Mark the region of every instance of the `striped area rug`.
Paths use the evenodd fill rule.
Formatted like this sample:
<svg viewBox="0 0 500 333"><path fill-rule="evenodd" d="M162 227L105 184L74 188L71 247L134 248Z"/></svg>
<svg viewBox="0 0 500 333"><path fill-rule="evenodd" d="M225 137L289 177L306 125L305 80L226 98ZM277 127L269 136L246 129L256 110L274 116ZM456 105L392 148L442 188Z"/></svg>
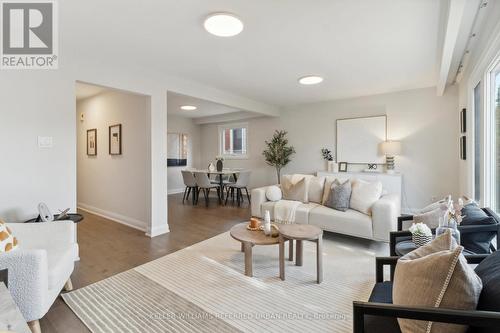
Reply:
<svg viewBox="0 0 500 333"><path fill-rule="evenodd" d="M300 267L294 266L292 262L286 262L286 281L279 280L278 246L255 246L253 252L254 278L244 276L244 259L239 243L232 239L228 232L99 282L63 295L63 299L74 312L92 332L288 332L293 331L316 332L352 332L352 300L367 300L374 282L374 263L375 253L361 249L345 246L327 239L323 243L324 282L316 285L315 243L304 242L304 265Z"/></svg>

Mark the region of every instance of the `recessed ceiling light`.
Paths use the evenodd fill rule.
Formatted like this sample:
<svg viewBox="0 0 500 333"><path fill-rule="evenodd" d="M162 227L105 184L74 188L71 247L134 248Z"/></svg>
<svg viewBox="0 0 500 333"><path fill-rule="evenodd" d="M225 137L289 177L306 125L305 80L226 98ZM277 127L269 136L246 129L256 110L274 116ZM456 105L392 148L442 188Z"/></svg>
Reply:
<svg viewBox="0 0 500 333"><path fill-rule="evenodd" d="M186 105L179 107L183 110L188 111L192 111L198 109L196 108L198 107L189 105Z"/></svg>
<svg viewBox="0 0 500 333"><path fill-rule="evenodd" d="M322 77L311 75L313 76L305 76L298 79L299 83L305 85L312 85L321 83L323 80L323 78Z"/></svg>
<svg viewBox="0 0 500 333"><path fill-rule="evenodd" d="M242 32L243 28L243 22L239 18L232 14L228 13L216 13L208 15L204 22L204 28L210 33L217 36L222 37L229 37L237 35Z"/></svg>

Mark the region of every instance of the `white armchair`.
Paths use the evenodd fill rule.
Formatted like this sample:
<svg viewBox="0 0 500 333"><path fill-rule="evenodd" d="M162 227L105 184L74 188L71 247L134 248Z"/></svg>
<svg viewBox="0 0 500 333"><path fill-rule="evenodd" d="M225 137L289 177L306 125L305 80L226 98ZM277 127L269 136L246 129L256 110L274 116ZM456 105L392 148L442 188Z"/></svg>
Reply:
<svg viewBox="0 0 500 333"><path fill-rule="evenodd" d="M18 248L12 251L0 254L0 269L8 269L8 284L11 295L33 332L40 332L39 320L45 315L63 288L67 290L72 290L70 277L74 268L74 262L78 257L78 245L75 236L75 224L71 221L56 221L58 222L34 223L13 223L7 224L19 242Z"/></svg>

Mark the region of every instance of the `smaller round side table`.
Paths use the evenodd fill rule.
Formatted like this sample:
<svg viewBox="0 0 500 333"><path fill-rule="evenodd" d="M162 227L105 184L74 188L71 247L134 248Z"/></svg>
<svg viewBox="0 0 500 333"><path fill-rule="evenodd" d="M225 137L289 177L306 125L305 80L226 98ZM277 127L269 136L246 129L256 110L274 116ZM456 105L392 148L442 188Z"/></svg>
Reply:
<svg viewBox="0 0 500 333"><path fill-rule="evenodd" d="M279 230L280 234L279 239L279 250L280 272L280 276L281 280L285 280L285 267L284 242L296 240L296 266L302 266L303 262L303 241L311 241L316 243L317 279L318 284L322 282L323 278L322 255L322 241L323 231L316 226L303 224L284 224L279 226Z"/></svg>
<svg viewBox="0 0 500 333"><path fill-rule="evenodd" d="M231 227L230 234L232 238L240 242L241 242L241 251L244 252L245 258L245 275L250 277L254 276L253 275L252 248L256 245L275 245L279 243L279 238L277 237L266 236L263 231L251 231L247 229L248 222L244 222ZM293 250L290 246L290 252L291 254ZM292 259L290 254L290 261Z"/></svg>

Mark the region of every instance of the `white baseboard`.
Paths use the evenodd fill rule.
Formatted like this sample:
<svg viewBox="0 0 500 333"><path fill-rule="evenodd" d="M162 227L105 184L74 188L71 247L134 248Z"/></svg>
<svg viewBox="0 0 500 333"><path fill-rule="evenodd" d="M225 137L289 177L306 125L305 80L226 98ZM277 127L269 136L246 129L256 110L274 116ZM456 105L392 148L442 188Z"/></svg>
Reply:
<svg viewBox="0 0 500 333"><path fill-rule="evenodd" d="M185 189L186 188L177 188L179 189L174 189L168 190L167 194L169 195L174 194L183 193Z"/></svg>
<svg viewBox="0 0 500 333"><path fill-rule="evenodd" d="M148 231L147 230L147 223L133 218L129 217L116 213L108 211L82 203L77 203L77 208L90 213L110 220L144 232Z"/></svg>

